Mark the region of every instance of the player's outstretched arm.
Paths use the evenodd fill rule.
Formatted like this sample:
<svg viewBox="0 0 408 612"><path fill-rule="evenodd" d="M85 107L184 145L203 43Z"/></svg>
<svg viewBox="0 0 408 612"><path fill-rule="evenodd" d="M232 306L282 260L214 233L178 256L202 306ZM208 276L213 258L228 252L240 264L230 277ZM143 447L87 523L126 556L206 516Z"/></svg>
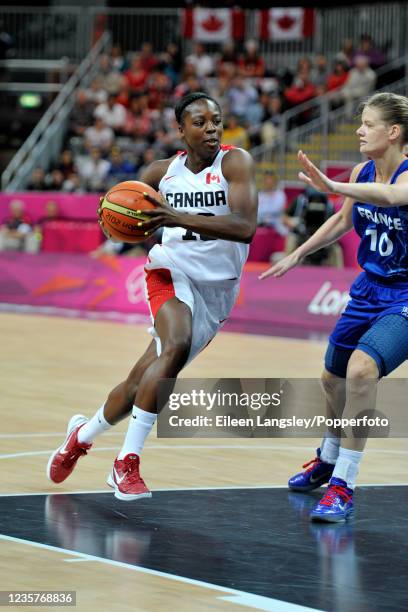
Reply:
<svg viewBox="0 0 408 612"><path fill-rule="evenodd" d="M335 242L352 227L351 211L352 207L352 200L351 203L343 205L343 209L330 217L306 242L301 245L292 253L277 263L272 266L260 275L258 279L262 280L270 276L278 277L282 276L291 269L300 264L306 256L311 254Z"/></svg>
<svg viewBox="0 0 408 612"><path fill-rule="evenodd" d="M298 248L293 252L285 257L265 271L259 276L259 279L262 280L270 276L276 277L277 278L282 276L291 269L295 267L301 263L303 259Z"/></svg>
<svg viewBox="0 0 408 612"><path fill-rule="evenodd" d="M155 210L144 211L145 216L149 216L151 220L144 222L142 227L150 233L159 226L174 227L182 227L209 237L247 243L251 241L257 227L257 207L258 203L253 160L246 151L239 149L232 149L223 159L222 171L229 185L228 202L231 213L217 216L191 215L179 212L167 205L164 200L160 201L154 200L148 196L144 196L156 206Z"/></svg>
<svg viewBox="0 0 408 612"><path fill-rule="evenodd" d="M403 173L398 178L396 184L392 185L377 183L343 183L331 180L312 163L305 153L298 151L298 158L305 172L300 172L299 175L300 180L322 192L340 194L361 202L368 202L383 207L389 207L408 204L408 177L404 176L408 173Z"/></svg>
<svg viewBox="0 0 408 612"><path fill-rule="evenodd" d="M270 276L278 277L282 276L291 269L302 262L305 257L335 242L352 228L352 211L354 200L347 197L344 202L342 208L328 219L323 224L306 242L301 245L292 253L262 273L259 278L262 280ZM350 181L355 181L361 169L362 165L360 164L353 169L351 176ZM317 181L309 182L318 189L324 191L323 184ZM328 179L321 173L326 180Z"/></svg>

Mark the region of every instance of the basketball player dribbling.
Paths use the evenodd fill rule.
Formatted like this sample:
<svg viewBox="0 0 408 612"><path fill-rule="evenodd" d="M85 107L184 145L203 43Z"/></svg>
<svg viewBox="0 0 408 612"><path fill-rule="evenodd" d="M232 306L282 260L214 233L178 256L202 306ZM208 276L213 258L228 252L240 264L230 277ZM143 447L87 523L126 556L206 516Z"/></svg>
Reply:
<svg viewBox="0 0 408 612"><path fill-rule="evenodd" d="M312 237L291 254L264 273L261 277L273 276L280 277L302 261L306 255L334 242L354 226L361 239L358 254L358 261L363 271L354 282L350 291L351 299L330 336L322 379L327 399L328 415L349 419L371 412L375 407L377 381L390 373L408 358L408 160L403 152L408 140L408 98L387 92L374 95L363 104L362 123L357 132L360 139L360 151L370 159L355 166L348 184L331 181L317 169L304 153L299 152L299 159L305 171L299 175L303 181L321 191L346 195L342 208L319 228ZM341 440L338 432L327 432L315 458L303 466L307 469L289 479L289 489L306 493L329 481L324 496L311 513L312 520L341 523L353 513L353 492L366 440L363 431L355 432L350 428Z"/></svg>
<svg viewBox="0 0 408 612"><path fill-rule="evenodd" d="M163 201L156 201L145 195L156 207L150 211L143 211L151 218L142 225L148 235L160 226L164 228L162 245L155 245L150 251L145 269L148 301L154 326L151 330L153 340L126 379L110 392L106 401L91 419L76 414L69 422L65 441L50 457L47 468L48 477L55 483L63 482L72 472L79 458L87 453L96 437L131 413L130 421L123 445L114 463L108 482L119 500L133 500L151 495L139 472L140 456L144 443L156 420L156 397L159 379L173 378L211 341L228 317L238 295L240 280L257 220L257 197L253 160L245 150L220 145L223 128L220 105L205 93L196 92L185 96L176 104L175 113L186 150L169 159L153 162L139 179L159 190L164 197Z"/></svg>

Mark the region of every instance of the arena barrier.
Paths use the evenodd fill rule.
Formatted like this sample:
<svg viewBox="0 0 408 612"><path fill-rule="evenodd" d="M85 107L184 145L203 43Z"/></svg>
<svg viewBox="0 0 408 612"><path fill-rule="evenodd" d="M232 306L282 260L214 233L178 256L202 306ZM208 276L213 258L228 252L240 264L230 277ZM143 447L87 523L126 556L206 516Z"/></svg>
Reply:
<svg viewBox="0 0 408 612"><path fill-rule="evenodd" d="M96 259L89 256L58 253L42 253L38 255L15 253L0 253L0 306L1 310L57 314L73 317L99 318L130 322L148 322L148 313L144 290L144 270L145 258L104 256ZM348 300L348 288L359 271L351 269L337 269L325 267L304 267L296 269L279 279L270 278L263 281L257 280L260 273L268 264L248 263L245 269L240 296L227 325L228 330L262 334L282 334L309 337L315 333L328 334Z"/></svg>
<svg viewBox="0 0 408 612"><path fill-rule="evenodd" d="M96 221L100 194L74 194L48 191L50 192L32 192L4 193L0 194L0 225L9 215L9 203L14 200L22 201L25 205L25 212L29 217L31 222L35 223L45 215L47 202L52 201L57 203L58 207L59 215L65 219L72 219L78 221Z"/></svg>

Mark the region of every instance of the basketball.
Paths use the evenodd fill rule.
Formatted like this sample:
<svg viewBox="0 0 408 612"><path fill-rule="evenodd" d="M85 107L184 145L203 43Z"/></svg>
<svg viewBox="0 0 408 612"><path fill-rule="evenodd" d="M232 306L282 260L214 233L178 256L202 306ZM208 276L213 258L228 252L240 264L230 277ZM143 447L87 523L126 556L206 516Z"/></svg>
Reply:
<svg viewBox="0 0 408 612"><path fill-rule="evenodd" d="M153 204L146 200L143 194L145 192L156 199L160 200L159 194L151 187L143 182L135 181L126 181L118 184L110 189L101 201L98 211L102 227L106 235L119 241L130 243L139 243L146 239L145 230L137 224L148 219L141 211L154 208Z"/></svg>

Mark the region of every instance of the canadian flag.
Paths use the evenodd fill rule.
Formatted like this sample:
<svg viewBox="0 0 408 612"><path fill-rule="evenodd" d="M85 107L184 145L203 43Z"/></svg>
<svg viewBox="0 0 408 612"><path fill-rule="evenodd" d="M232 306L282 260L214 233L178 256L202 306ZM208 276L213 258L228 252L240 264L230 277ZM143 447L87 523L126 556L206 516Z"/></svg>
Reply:
<svg viewBox="0 0 408 612"><path fill-rule="evenodd" d="M243 9L219 9L193 8L184 10L183 34L185 38L190 38L202 42L224 42L229 39L243 39L245 32L245 15Z"/></svg>
<svg viewBox="0 0 408 612"><path fill-rule="evenodd" d="M220 183L220 177L218 174L208 173L206 175L206 184L216 183Z"/></svg>
<svg viewBox="0 0 408 612"><path fill-rule="evenodd" d="M314 21L315 14L314 9L302 8L274 8L261 11L260 28L260 35L262 39L277 40L299 40L305 37L309 37L313 35L315 26Z"/></svg>

